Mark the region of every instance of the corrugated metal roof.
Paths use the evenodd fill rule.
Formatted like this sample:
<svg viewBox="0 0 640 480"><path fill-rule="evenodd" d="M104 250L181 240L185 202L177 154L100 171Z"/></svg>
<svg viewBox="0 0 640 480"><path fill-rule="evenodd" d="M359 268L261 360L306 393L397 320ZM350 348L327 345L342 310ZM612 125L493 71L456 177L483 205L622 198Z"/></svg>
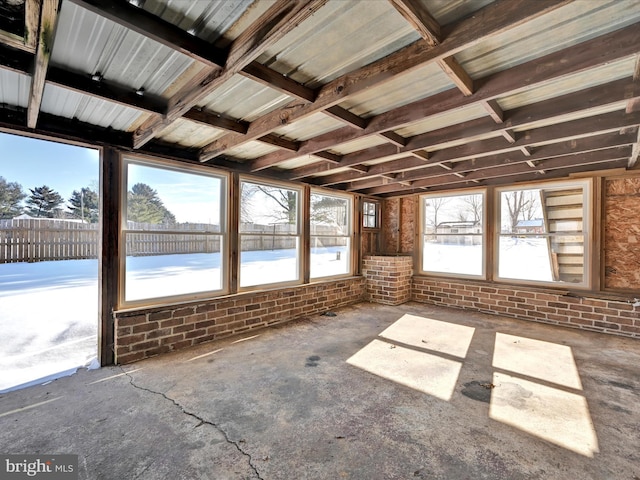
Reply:
<svg viewBox="0 0 640 480"><path fill-rule="evenodd" d="M75 118L81 121L104 127L110 127L116 130L123 130L128 131L131 125L141 116L148 116L146 114L134 109L109 102L58 87L47 83L45 87L41 107L42 111L70 119Z"/></svg>
<svg viewBox="0 0 640 480"><path fill-rule="evenodd" d="M181 28L211 43L219 39L245 12L252 4L254 0L228 0L217 2L211 2L187 0L146 0L143 5L144 9Z"/></svg>
<svg viewBox="0 0 640 480"><path fill-rule="evenodd" d="M428 11L436 20L441 25L446 25L465 17L493 2L493 0L422 0L421 2L426 6Z"/></svg>
<svg viewBox="0 0 640 480"><path fill-rule="evenodd" d="M22 107L27 107L31 83L31 77L8 70L0 69L0 104L4 104Z"/></svg>
<svg viewBox="0 0 640 480"><path fill-rule="evenodd" d="M176 82L184 71L193 63L193 59L69 2L63 2L59 18L57 32L51 58L52 64L89 75L100 72L106 80L135 89L142 87L150 94L162 96L167 88Z"/></svg>
<svg viewBox="0 0 640 480"><path fill-rule="evenodd" d="M411 137L423 133L435 130L467 121L487 116L487 111L481 106L477 104L473 104L468 106L439 114L394 131L398 134L404 137Z"/></svg>
<svg viewBox="0 0 640 480"><path fill-rule="evenodd" d="M455 56L472 78L482 78L497 72L596 37L640 21L640 3L636 0L611 0L606 2L599 0L578 0L526 23L518 28L512 29L489 39L459 53Z"/></svg>
<svg viewBox="0 0 640 480"><path fill-rule="evenodd" d="M361 150L369 148L388 143L388 141L384 140L378 136L375 135L371 136L364 137L332 147L330 151L339 155L344 155Z"/></svg>
<svg viewBox="0 0 640 480"><path fill-rule="evenodd" d="M320 158L310 155L303 155L303 156L292 159L282 163L278 164L278 168L286 170L293 169L306 166L320 161Z"/></svg>
<svg viewBox="0 0 640 480"><path fill-rule="evenodd" d="M223 136L228 132L184 119L179 119L170 125L162 131L158 138L170 143L175 143L188 148L200 148L206 145L212 141Z"/></svg>
<svg viewBox="0 0 640 480"><path fill-rule="evenodd" d="M368 64L389 54L411 43L420 38L418 34L387 1L355 0L329 0L327 4L314 15L295 29L266 51L258 60L277 71L286 75L299 82L315 88L347 72Z"/></svg>
<svg viewBox="0 0 640 480"><path fill-rule="evenodd" d="M291 124L286 125L274 131L275 134L282 136L294 141L304 141L319 135L344 127L344 123L324 113L316 113Z"/></svg>
<svg viewBox="0 0 640 480"><path fill-rule="evenodd" d="M588 76L583 72L563 77L523 91L513 95L499 99L499 104L504 111L552 98L623 78L633 76L637 55L624 59L589 70Z"/></svg>
<svg viewBox="0 0 640 480"><path fill-rule="evenodd" d="M292 98L257 82L239 75L235 75L197 105L207 110L249 122L292 101Z"/></svg>
<svg viewBox="0 0 640 480"><path fill-rule="evenodd" d="M227 155L233 158L244 159L252 159L280 150L276 147L259 141L251 141L231 149L226 152Z"/></svg>
<svg viewBox="0 0 640 480"><path fill-rule="evenodd" d="M449 77L441 70L437 64L429 64L406 75L398 76L378 87L368 89L362 93L349 98L340 105L359 116L370 117L407 104L451 88L454 86Z"/></svg>

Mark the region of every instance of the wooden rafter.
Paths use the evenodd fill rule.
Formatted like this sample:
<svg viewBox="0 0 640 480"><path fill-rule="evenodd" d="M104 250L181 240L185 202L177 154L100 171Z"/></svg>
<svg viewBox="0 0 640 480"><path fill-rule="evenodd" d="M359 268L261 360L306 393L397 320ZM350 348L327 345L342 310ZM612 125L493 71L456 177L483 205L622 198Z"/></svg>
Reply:
<svg viewBox="0 0 640 480"><path fill-rule="evenodd" d="M587 116L590 110L640 96L640 85L628 78L532 104L506 113L507 122L499 124L483 118L407 138L406 146L400 149L401 153L414 152L427 147L434 148L453 141L483 136L501 134L510 138L509 143L514 144L517 140L511 129L521 128L529 124L542 121L550 122L553 118L579 112ZM302 143L298 153L282 152L275 152L252 161L252 169L267 168L271 165L294 158L298 155L315 153L330 148L334 145L352 140L363 135L350 129L341 129L314 138ZM405 112L410 113L412 108L427 108L422 101L409 104L409 108L402 107L383 115L402 120L406 118ZM399 152L389 146L380 146L366 161L374 160L389 155L394 155ZM514 78L518 78L517 71L513 71ZM374 117L370 122L375 122L378 117ZM389 126L384 121L383 126ZM500 144L505 145L504 139ZM585 102L586 97L589 101Z"/></svg>
<svg viewBox="0 0 640 480"><path fill-rule="evenodd" d="M51 55L57 24L59 5L59 0L43 0L40 17L40 23L38 31L38 42L36 48L35 59L32 74L31 85L28 104L27 124L29 128L35 128L37 122L43 95L49 61Z"/></svg>
<svg viewBox="0 0 640 480"><path fill-rule="evenodd" d="M141 8L136 7L125 0L104 1L100 0L68 0L79 6L95 13L157 42L211 67L222 67L227 59L227 52L214 47L207 42L188 33L175 25L160 18Z"/></svg>
<svg viewBox="0 0 640 480"><path fill-rule="evenodd" d="M553 10L569 2L571 0L541 0L534 2L526 0L499 0L482 9L473 16L459 22L451 27L441 44L431 48L425 40L421 40L395 53L336 79L320 88L316 100L310 104L298 104L275 110L252 122L246 135L232 134L226 135L203 148L200 153L201 160L206 161L219 155L231 148L273 132L284 125L318 112L337 104L358 93L391 80L396 74L407 73L417 68L450 56L478 42L515 27Z"/></svg>
<svg viewBox="0 0 640 480"><path fill-rule="evenodd" d="M441 42L441 29L439 24L431 15L419 0L388 0L393 6L420 34L424 40L435 46ZM442 59L438 60L438 65L443 70L466 97L473 93L473 81L466 71L457 61L453 55Z"/></svg>
<svg viewBox="0 0 640 480"><path fill-rule="evenodd" d="M312 15L325 4L327 0L277 0L271 7L236 39L232 44L223 70L212 70L196 81L188 84L170 99L167 113L164 117L156 116L152 117L134 133L134 145L138 148L143 145L173 121L181 116L209 95L217 88L253 61L267 49L299 24ZM269 131L253 139L273 133Z"/></svg>
<svg viewBox="0 0 640 480"><path fill-rule="evenodd" d="M497 138L477 141L458 146L432 152L428 165L434 165L444 162L460 162L464 160L473 160L472 169L482 162L478 157L509 158L515 158L519 161L535 160L543 158L549 154L549 149L539 148L529 157L525 157L520 150L522 147L549 142L555 143L577 138L611 132L616 134L607 140L612 144L629 143L631 137L619 135L618 131L622 129L640 124L640 114L626 115L622 112L610 113L564 123L561 128L554 126L544 127L524 132L522 137L516 145L509 145ZM323 173L333 169L356 165L363 161L367 161L368 157L363 151L344 156L341 162L337 166L324 168ZM383 163L370 167L365 178L371 175L398 171L398 166L395 161ZM428 177L433 171L431 168L415 169L413 164L407 164L407 170L411 170L402 176L401 180L414 180L422 178L425 173ZM307 175L302 175L302 169L297 169L291 172L290 176L300 179L314 174L312 165L303 171ZM580 140L570 142L565 148L571 149L574 144L581 145ZM595 147L591 144L587 144L588 148L603 148L600 144ZM355 178L349 177L344 181L353 181ZM566 154L565 150L555 154ZM495 155L504 155L499 157Z"/></svg>
<svg viewBox="0 0 640 480"><path fill-rule="evenodd" d="M442 113L448 109L459 108L513 94L522 91L523 82L529 86L542 83L580 71L586 67L593 68L627 56L637 51L640 40L640 30L632 26L548 55L487 77L482 79L479 91L472 97L462 97L454 90L449 90L395 109L371 118L366 128L362 130L347 128L336 130L305 141L301 146L299 155L305 155L328 149L345 142L403 126ZM294 158L297 155L287 152L275 152L251 162L255 169L263 169ZM575 111L582 110L584 106L597 105L600 97L584 97L584 91L576 102L577 94L573 97L566 97L565 103ZM484 131L503 131L505 136L512 136L508 131L513 127L513 123L498 125L492 122L485 124ZM432 144L425 142L420 142L421 136L408 141L403 151L422 149ZM471 135L468 130L461 133L461 139ZM549 102L549 109L553 109L556 102ZM621 91L617 89L615 95L620 96ZM589 102L584 104L584 98L589 98ZM516 139L510 138L511 143ZM629 78L627 84L631 83Z"/></svg>

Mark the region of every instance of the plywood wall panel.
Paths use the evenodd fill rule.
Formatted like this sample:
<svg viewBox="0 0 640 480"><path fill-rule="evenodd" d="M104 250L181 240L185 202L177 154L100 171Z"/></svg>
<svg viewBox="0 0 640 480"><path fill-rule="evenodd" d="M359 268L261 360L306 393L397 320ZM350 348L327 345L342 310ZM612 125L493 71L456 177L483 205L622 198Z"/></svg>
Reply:
<svg viewBox="0 0 640 480"><path fill-rule="evenodd" d="M609 289L636 291L640 291L640 177L630 177L622 179L608 179L605 183L605 213L604 217L605 233L604 251L605 259L605 287Z"/></svg>
<svg viewBox="0 0 640 480"><path fill-rule="evenodd" d="M413 253L414 249L414 238L416 230L415 217L415 213L417 206L417 197L404 197L400 198L393 198L385 200L383 207L382 223L383 237L383 253Z"/></svg>

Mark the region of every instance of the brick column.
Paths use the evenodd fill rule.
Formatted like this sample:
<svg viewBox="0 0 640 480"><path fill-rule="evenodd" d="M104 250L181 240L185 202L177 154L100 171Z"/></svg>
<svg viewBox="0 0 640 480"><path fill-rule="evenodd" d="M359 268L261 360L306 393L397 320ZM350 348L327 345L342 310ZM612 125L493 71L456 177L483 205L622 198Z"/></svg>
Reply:
<svg viewBox="0 0 640 480"><path fill-rule="evenodd" d="M411 288L412 266L413 260L411 256L373 255L363 257L363 274L366 280L366 298L368 301L391 305L398 305L409 301L411 297Z"/></svg>

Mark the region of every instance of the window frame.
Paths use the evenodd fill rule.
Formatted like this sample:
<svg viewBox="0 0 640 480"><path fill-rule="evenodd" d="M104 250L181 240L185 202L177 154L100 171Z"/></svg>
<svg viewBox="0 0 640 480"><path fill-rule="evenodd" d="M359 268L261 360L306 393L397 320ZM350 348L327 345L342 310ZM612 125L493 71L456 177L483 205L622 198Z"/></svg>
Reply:
<svg viewBox="0 0 640 480"><path fill-rule="evenodd" d="M244 175L240 175L238 181L237 215L238 219L237 244L237 293L277 288L284 286L302 285L304 282L305 247L303 230L303 213L306 206L304 188L303 186L287 182L282 182ZM287 234L279 234L271 235L267 233L259 233L254 234L242 232L241 223L242 200L241 195L243 182L259 185L296 191L298 195L298 199L296 207L296 231L295 235ZM298 278L294 280L289 280L280 282L264 283L246 286L241 286L242 278L242 235L257 236L292 237L296 239L297 245L296 269Z"/></svg>
<svg viewBox="0 0 640 480"><path fill-rule="evenodd" d="M122 154L121 159L122 168L121 179L121 191L120 228L118 308L123 309L145 306L156 306L222 296L230 293L229 286L229 254L230 250L229 239L230 202L228 200L230 188L231 175L226 172L196 165L179 165L175 162L133 154ZM220 232L188 232L189 235L206 236L215 235L220 237L220 257L221 279L222 284L220 289L131 300L126 300L126 283L127 235L141 232L127 229L128 191L129 168L131 164L147 167L213 178L221 180L220 195ZM165 234L175 234L175 231L168 230ZM159 230L153 234L163 234L163 230Z"/></svg>
<svg viewBox="0 0 640 480"><path fill-rule="evenodd" d="M524 285L553 288L587 290L591 288L592 276L591 247L594 243L593 219L594 205L594 194L595 190L592 177L581 178L532 182L496 187L494 200L495 218L493 232L493 279L497 283ZM500 258L500 241L503 236L513 235L501 233L501 223L502 193L512 191L521 191L541 189L558 190L571 187L575 188L582 187L583 226L581 235L583 236L583 280L579 283L556 281L533 280L503 277L499 276ZM542 234L536 234L549 238L566 235L562 233L552 233L546 232ZM517 235L530 236L534 234L524 233Z"/></svg>
<svg viewBox="0 0 640 480"><path fill-rule="evenodd" d="M354 275L355 270L354 265L355 228L355 217L354 213L355 199L353 195L349 194L343 194L342 193L315 188L310 189L310 196L308 208L309 218L309 249L308 253L309 259L309 281L312 282L322 281L330 279L350 277ZM311 230L311 197L315 194L342 199L347 201L347 226L346 230L348 233L344 235L314 235ZM333 275L321 276L312 276L311 271L311 247L314 238L324 238L346 238L348 242L348 250L349 258L347 262L348 270L346 273L341 273Z"/></svg>
<svg viewBox="0 0 640 480"><path fill-rule="evenodd" d="M487 188L443 191L422 194L418 196L419 202L418 215L419 213L419 230L418 234L419 248L417 248L417 265L419 274L428 276L441 277L460 278L476 280L487 280L488 269L487 267L489 236L490 229L487 223L488 217L488 199L489 197ZM430 198L453 197L462 197L480 194L482 197L482 232L479 234L467 234L475 236L481 235L482 244L481 274L477 275L460 273L433 271L424 269L424 247L426 232L426 199ZM463 234L444 234L443 235L459 236Z"/></svg>
<svg viewBox="0 0 640 480"><path fill-rule="evenodd" d="M380 220L381 206L380 202L365 198L362 201L362 228L366 231L379 230L381 224ZM373 217L375 221L375 227L366 226L365 219L372 216L366 212L366 204L371 204L375 206L375 211Z"/></svg>

